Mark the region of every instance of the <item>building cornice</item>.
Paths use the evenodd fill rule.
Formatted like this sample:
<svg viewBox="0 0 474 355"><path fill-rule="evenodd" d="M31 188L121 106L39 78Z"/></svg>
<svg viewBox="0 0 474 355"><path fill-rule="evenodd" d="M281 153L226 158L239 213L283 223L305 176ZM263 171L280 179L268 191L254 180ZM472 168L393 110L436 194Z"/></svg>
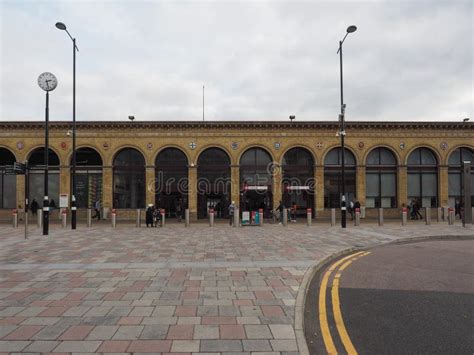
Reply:
<svg viewBox="0 0 474 355"><path fill-rule="evenodd" d="M75 123L78 130L141 130L145 129L172 130L220 130L224 129L235 130L305 130L309 129L332 130L338 130L338 122L334 121L304 121L295 122L273 121L208 121L204 122L198 121L153 121L131 122L107 121L94 122L88 121L79 121ZM347 130L419 130L474 130L474 123L468 122L449 122L445 121L415 122L385 121L386 122L363 121L349 121L345 123ZM4 121L0 123L0 130L27 130L44 128L44 122L40 121ZM71 128L73 122L67 121L52 121L49 125L51 129L63 129Z"/></svg>

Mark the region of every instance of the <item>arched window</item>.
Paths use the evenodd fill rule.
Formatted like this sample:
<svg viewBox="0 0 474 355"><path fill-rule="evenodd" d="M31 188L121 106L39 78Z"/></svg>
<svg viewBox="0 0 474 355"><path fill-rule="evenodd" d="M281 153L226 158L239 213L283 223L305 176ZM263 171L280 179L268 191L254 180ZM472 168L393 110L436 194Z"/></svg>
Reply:
<svg viewBox="0 0 474 355"><path fill-rule="evenodd" d="M342 148L338 147L328 152L325 158L324 165L324 204L325 208L333 208L340 207L342 192ZM356 186L356 161L352 152L345 148L344 156L345 176L345 193L347 201L349 201L355 198Z"/></svg>
<svg viewBox="0 0 474 355"><path fill-rule="evenodd" d="M95 202L99 201L102 207L102 159L99 153L95 149L87 147L76 149L76 206L80 208L92 208ZM73 183L72 175L71 177L71 184ZM70 163L72 167L72 156Z"/></svg>
<svg viewBox="0 0 474 355"><path fill-rule="evenodd" d="M31 204L35 199L39 206L42 206L44 198L44 173L45 165L44 156L45 150L43 146L32 151L28 159L28 164L30 168L29 181L29 204ZM49 149L48 152L48 194L49 202L54 201L56 207L59 207L59 192L60 184L59 167L60 163L59 158L53 150Z"/></svg>
<svg viewBox="0 0 474 355"><path fill-rule="evenodd" d="M180 209L182 215L188 206L188 160L186 156L180 149L174 148L166 148L157 155L155 162L155 204L160 208L164 208L168 216L176 216L176 211Z"/></svg>
<svg viewBox="0 0 474 355"><path fill-rule="evenodd" d="M209 209L214 208L217 218L224 218L228 216L228 205L230 204L231 184L230 158L226 152L219 148L209 148L200 153L197 163L198 185L198 218L205 218L208 214Z"/></svg>
<svg viewBox="0 0 474 355"><path fill-rule="evenodd" d="M438 207L438 161L433 151L427 148L417 148L412 152L408 158L408 164L407 168L408 176L408 200L418 200L421 204L422 207Z"/></svg>
<svg viewBox="0 0 474 355"><path fill-rule="evenodd" d="M474 165L474 149L466 147L461 147L452 152L449 158L448 165L449 179L448 177L449 185L448 191L449 193L449 205L454 208L456 200L460 203L462 196L462 161L471 161L471 166ZM474 169L471 167L471 206L474 207Z"/></svg>
<svg viewBox="0 0 474 355"><path fill-rule="evenodd" d="M145 160L143 156L138 150L131 148L124 148L117 153L114 159L113 164L114 173L113 180L114 208L141 208L145 207L146 178L145 167Z"/></svg>
<svg viewBox="0 0 474 355"><path fill-rule="evenodd" d="M250 148L241 156L240 163L240 182L242 189L240 207L242 211L257 211L263 208L265 217L269 217L273 202L272 199L272 157L267 151L261 148Z"/></svg>
<svg viewBox="0 0 474 355"><path fill-rule="evenodd" d="M306 209L311 208L314 212L314 160L312 155L307 149L297 147L289 150L284 154L282 162L282 174L283 196L283 204L288 207L296 205L296 215L306 216Z"/></svg>
<svg viewBox="0 0 474 355"><path fill-rule="evenodd" d="M372 150L367 157L366 166L366 207L381 208L393 208L397 207L397 162L394 153L386 148L380 147Z"/></svg>
<svg viewBox="0 0 474 355"><path fill-rule="evenodd" d="M15 163L16 159L13 153L9 150L5 148L0 148L0 208L16 208L16 175L11 174L7 174L7 168L12 166Z"/></svg>

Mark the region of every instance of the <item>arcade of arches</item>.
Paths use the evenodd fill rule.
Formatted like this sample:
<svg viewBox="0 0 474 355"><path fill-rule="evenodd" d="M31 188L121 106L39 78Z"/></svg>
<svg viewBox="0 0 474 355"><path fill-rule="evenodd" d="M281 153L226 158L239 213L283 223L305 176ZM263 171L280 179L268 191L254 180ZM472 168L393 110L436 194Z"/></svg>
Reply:
<svg viewBox="0 0 474 355"><path fill-rule="evenodd" d="M90 207L98 200L105 209L118 208L124 215L133 215L134 209L153 204L165 209L170 216L189 207L192 218L207 218L210 208L216 210L217 217L227 218L229 202L234 201L243 210L263 209L266 218L281 201L287 206L297 204L299 215L306 215L306 208L311 208L314 214L326 214L329 208L339 207L341 192L342 150L334 133L337 129L337 123L325 122L288 123L284 122L145 122L129 124L117 122L94 123L78 122L76 166L76 198L79 209ZM424 207L453 206L456 200L461 200L461 162L468 160L474 163L474 125L470 123L380 123L352 122L347 125L346 148L344 155L346 196L350 199L358 199L367 211L382 207L397 213L402 205L416 198ZM40 122L0 122L0 214L12 208L21 208L24 200L24 175L9 175L7 167L18 161L28 161L30 167L29 198L43 201L44 164L43 127ZM54 122L50 124L49 175L49 198L58 201L60 193L71 194L71 141L65 133L69 127L67 122ZM474 196L474 177L471 189ZM474 206L474 197L470 203Z"/></svg>

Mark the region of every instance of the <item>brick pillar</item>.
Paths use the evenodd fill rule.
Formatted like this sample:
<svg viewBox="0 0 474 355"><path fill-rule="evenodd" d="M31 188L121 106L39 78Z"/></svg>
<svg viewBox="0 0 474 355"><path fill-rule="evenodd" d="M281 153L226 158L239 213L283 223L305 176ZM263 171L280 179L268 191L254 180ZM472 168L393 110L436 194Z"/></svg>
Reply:
<svg viewBox="0 0 474 355"><path fill-rule="evenodd" d="M240 205L240 169L239 165L233 165L235 166L231 166L231 200L234 201L236 206L239 207Z"/></svg>
<svg viewBox="0 0 474 355"><path fill-rule="evenodd" d="M449 204L448 193L449 195L448 186L448 167L446 166L440 166L438 170L438 197L439 195L438 207L442 207L450 205Z"/></svg>
<svg viewBox="0 0 474 355"><path fill-rule="evenodd" d="M356 175L356 196L362 207L366 205L366 170L365 166L357 166Z"/></svg>
<svg viewBox="0 0 474 355"><path fill-rule="evenodd" d="M324 211L324 166L317 166L314 168L315 184L315 205L316 211Z"/></svg>
<svg viewBox="0 0 474 355"><path fill-rule="evenodd" d="M280 205L279 204L279 203L282 199L282 168L283 167L279 166L274 169L273 168L272 185L273 205L273 209Z"/></svg>
<svg viewBox="0 0 474 355"><path fill-rule="evenodd" d="M399 166L398 168L397 181L397 202L398 208L401 208L403 204L407 205L408 200L407 179L407 167L405 166Z"/></svg>
<svg viewBox="0 0 474 355"><path fill-rule="evenodd" d="M188 168L188 206L190 213L190 220L195 221L197 220L197 178L198 180L197 172L197 168L194 166Z"/></svg>
<svg viewBox="0 0 474 355"><path fill-rule="evenodd" d="M146 169L146 207L150 204L155 204L155 188L156 184L155 179L155 167L153 166L147 166Z"/></svg>
<svg viewBox="0 0 474 355"><path fill-rule="evenodd" d="M60 188L59 190L60 194L68 194L69 198L69 202L70 200L72 191L71 190L71 177L70 170L69 166L65 167L60 167L60 174L59 178L60 184ZM59 207L59 203L57 201L57 207ZM76 171L76 178L77 176L77 169ZM69 210L70 208L72 206L69 206Z"/></svg>
<svg viewBox="0 0 474 355"><path fill-rule="evenodd" d="M109 208L109 209L113 208L113 168L111 167L105 167L104 165L102 173L103 178L102 185L102 204L104 208Z"/></svg>

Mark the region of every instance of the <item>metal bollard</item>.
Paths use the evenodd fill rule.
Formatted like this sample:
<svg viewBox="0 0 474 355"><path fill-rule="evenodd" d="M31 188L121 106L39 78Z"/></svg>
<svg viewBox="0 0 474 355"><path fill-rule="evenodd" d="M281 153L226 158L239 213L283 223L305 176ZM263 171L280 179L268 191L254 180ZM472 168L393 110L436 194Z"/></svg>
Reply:
<svg viewBox="0 0 474 355"><path fill-rule="evenodd" d="M258 211L259 215L259 226L263 226L264 224L264 216L263 209L259 209Z"/></svg>
<svg viewBox="0 0 474 355"><path fill-rule="evenodd" d="M474 207L471 208L472 219L472 223L474 226Z"/></svg>
<svg viewBox="0 0 474 355"><path fill-rule="evenodd" d="M112 228L116 228L116 209L112 209L111 214L111 222Z"/></svg>
<svg viewBox="0 0 474 355"><path fill-rule="evenodd" d="M43 222L42 213L43 213L42 209L38 209L37 212L37 226L38 228L42 228L42 220Z"/></svg>
<svg viewBox="0 0 474 355"><path fill-rule="evenodd" d="M166 226L165 225L165 209L160 209L161 218L160 225L162 227Z"/></svg>
<svg viewBox="0 0 474 355"><path fill-rule="evenodd" d="M405 226L407 223L407 208L403 208L402 211L402 226Z"/></svg>
<svg viewBox="0 0 474 355"><path fill-rule="evenodd" d="M360 223L361 213L359 208L356 208L355 211L355 221L354 225L356 226L360 226Z"/></svg>
<svg viewBox="0 0 474 355"><path fill-rule="evenodd" d="M185 209L185 227L189 227L190 225L190 220L189 209Z"/></svg>
<svg viewBox="0 0 474 355"><path fill-rule="evenodd" d="M454 223L455 218L455 214L454 209L450 208L448 210L448 225L453 225Z"/></svg>
<svg viewBox="0 0 474 355"><path fill-rule="evenodd" d="M363 219L366 218L366 211L365 206L361 206L360 209L361 216L359 216Z"/></svg>
<svg viewBox="0 0 474 355"><path fill-rule="evenodd" d="M13 228L17 228L18 226L18 213L17 209L13 209L12 212L12 224Z"/></svg>
<svg viewBox="0 0 474 355"><path fill-rule="evenodd" d="M87 211L87 227L90 228L92 224L92 209L88 208Z"/></svg>
<svg viewBox="0 0 474 355"><path fill-rule="evenodd" d="M384 222L383 208L379 208L378 211L378 224L379 226L383 226Z"/></svg>
<svg viewBox="0 0 474 355"><path fill-rule="evenodd" d="M212 227L214 226L214 209L209 209L209 226Z"/></svg>
<svg viewBox="0 0 474 355"><path fill-rule="evenodd" d="M443 212L443 220L446 221L449 219L449 209L448 207L444 207L443 210L444 214Z"/></svg>
<svg viewBox="0 0 474 355"><path fill-rule="evenodd" d="M238 209L237 206L234 210L234 216L233 227L239 227L240 223L239 207Z"/></svg>
<svg viewBox="0 0 474 355"><path fill-rule="evenodd" d="M425 207L425 221L426 225L430 225L431 223L431 208L429 207Z"/></svg>
<svg viewBox="0 0 474 355"><path fill-rule="evenodd" d="M442 209L443 208L439 207L437 209L437 222L441 222L442 220Z"/></svg>
<svg viewBox="0 0 474 355"><path fill-rule="evenodd" d="M141 228L141 209L137 209L136 212L136 226L137 228Z"/></svg>
<svg viewBox="0 0 474 355"><path fill-rule="evenodd" d="M332 208L331 211L331 226L335 226L336 224L336 212L335 208Z"/></svg>
<svg viewBox="0 0 474 355"><path fill-rule="evenodd" d="M67 214L66 209L62 209L61 214L62 228L66 228L67 226Z"/></svg>
<svg viewBox="0 0 474 355"><path fill-rule="evenodd" d="M312 224L312 210L313 209L309 208L307 210L307 226L311 226Z"/></svg>
<svg viewBox="0 0 474 355"><path fill-rule="evenodd" d="M283 208L282 224L283 226L287 226L288 220L288 210L285 208L284 210Z"/></svg>

